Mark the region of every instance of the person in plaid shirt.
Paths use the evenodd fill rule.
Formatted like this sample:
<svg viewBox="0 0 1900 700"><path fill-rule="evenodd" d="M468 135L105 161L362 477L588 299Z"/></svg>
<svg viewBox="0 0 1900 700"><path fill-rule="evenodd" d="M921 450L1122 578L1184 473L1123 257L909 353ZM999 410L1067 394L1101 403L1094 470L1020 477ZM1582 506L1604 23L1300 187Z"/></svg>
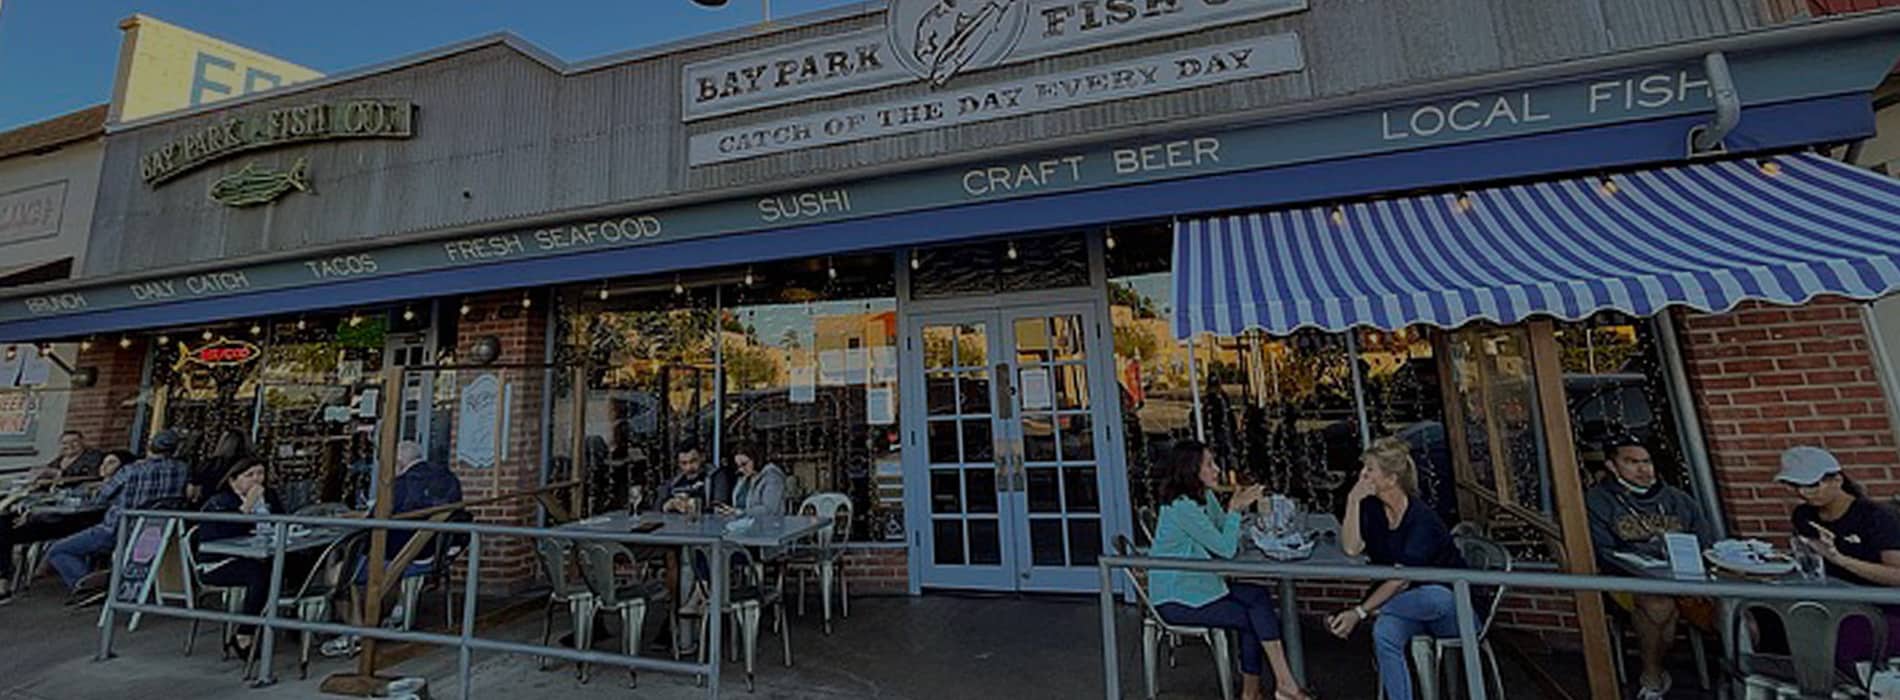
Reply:
<svg viewBox="0 0 1900 700"><path fill-rule="evenodd" d="M78 596L81 582L91 570L91 560L95 557L110 552L116 544L116 534L123 510L145 508L163 500L183 497L189 474L188 466L172 457L178 446L178 436L167 429L158 433L149 443L147 458L118 470L104 483L90 501L94 504L106 504L108 508L103 522L58 541L49 549L48 559L69 590Z"/></svg>

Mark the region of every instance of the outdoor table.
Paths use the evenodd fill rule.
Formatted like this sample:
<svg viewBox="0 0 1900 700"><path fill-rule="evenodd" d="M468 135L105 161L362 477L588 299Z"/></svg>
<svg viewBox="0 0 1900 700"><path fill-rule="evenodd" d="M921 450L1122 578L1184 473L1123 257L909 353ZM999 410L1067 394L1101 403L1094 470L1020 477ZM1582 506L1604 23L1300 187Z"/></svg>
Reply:
<svg viewBox="0 0 1900 700"><path fill-rule="evenodd" d="M653 513L631 514L621 511L563 525L560 529L618 532L630 532L634 527L647 523L660 523L661 527L646 534L704 539L709 546L716 539L747 547L771 547L784 546L816 532L826 524L827 520L808 516L733 516L714 514L691 515L675 513ZM749 517L753 522L752 526L737 532L728 532L727 524L742 517Z"/></svg>
<svg viewBox="0 0 1900 700"><path fill-rule="evenodd" d="M1312 533L1331 533L1331 537L1322 534L1317 537L1311 555L1305 559L1283 562L1289 564L1323 566L1344 566L1364 564L1364 557L1346 556L1338 541L1340 523L1337 517L1329 513L1307 513L1304 520L1303 529ZM1295 578L1281 578L1277 581L1281 618L1283 642L1297 684L1306 687L1308 677L1304 664L1303 634L1297 607ZM1267 561L1268 557L1254 545L1251 539L1243 535L1243 545L1235 557L1236 561Z"/></svg>
<svg viewBox="0 0 1900 700"><path fill-rule="evenodd" d="M264 560L273 558L272 536L266 532L201 542L199 548L200 553ZM289 530L283 548L286 554L326 547L344 537L346 533L343 529L319 527L306 530Z"/></svg>

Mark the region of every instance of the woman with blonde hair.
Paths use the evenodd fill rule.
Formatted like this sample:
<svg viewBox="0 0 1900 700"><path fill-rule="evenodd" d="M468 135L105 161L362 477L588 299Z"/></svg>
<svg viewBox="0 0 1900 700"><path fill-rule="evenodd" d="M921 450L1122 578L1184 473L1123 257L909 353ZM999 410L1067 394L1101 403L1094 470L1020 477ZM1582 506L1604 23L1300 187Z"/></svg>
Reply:
<svg viewBox="0 0 1900 700"><path fill-rule="evenodd" d="M1374 442L1363 455L1359 479L1348 495L1342 524L1341 546L1348 555L1364 554L1373 565L1439 568L1465 568L1465 563L1446 525L1431 509L1416 501L1417 471L1406 442L1390 436ZM1361 603L1328 618L1328 629L1341 638L1347 638L1360 623L1372 618L1375 655L1386 699L1409 700L1413 697L1412 677L1407 666L1407 649L1412 637L1425 634L1440 638L1457 637L1455 602L1451 589L1443 584L1392 580L1376 584Z"/></svg>

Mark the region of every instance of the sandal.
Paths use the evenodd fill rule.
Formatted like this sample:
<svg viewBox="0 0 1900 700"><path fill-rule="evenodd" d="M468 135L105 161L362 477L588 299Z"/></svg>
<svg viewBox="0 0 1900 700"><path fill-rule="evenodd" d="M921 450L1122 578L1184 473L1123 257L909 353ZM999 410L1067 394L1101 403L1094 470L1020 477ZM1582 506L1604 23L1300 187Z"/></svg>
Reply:
<svg viewBox="0 0 1900 700"><path fill-rule="evenodd" d="M1274 700L1315 700L1315 696L1302 689L1298 689L1286 690L1276 689L1273 694Z"/></svg>

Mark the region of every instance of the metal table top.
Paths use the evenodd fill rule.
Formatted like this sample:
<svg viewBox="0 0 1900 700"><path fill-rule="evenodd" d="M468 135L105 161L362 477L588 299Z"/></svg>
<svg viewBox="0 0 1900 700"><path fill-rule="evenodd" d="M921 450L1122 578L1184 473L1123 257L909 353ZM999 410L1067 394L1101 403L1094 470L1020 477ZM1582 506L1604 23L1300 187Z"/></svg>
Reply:
<svg viewBox="0 0 1900 700"><path fill-rule="evenodd" d="M268 559L272 557L272 543L270 534L253 534L249 535L201 542L199 548L200 553L258 559ZM346 532L340 529L318 527L307 529L292 529L283 548L287 553L326 547L344 537Z"/></svg>
<svg viewBox="0 0 1900 700"><path fill-rule="evenodd" d="M781 547L819 531L828 521L810 516L758 516L746 517L706 514L696 516L674 513L644 513L632 515L622 511L597 516L561 526L559 529L617 532L631 532L635 526L656 522L662 526L647 534L704 539L709 545L714 539L749 547ZM742 520L750 521L750 525L736 529L730 528L729 524Z"/></svg>

